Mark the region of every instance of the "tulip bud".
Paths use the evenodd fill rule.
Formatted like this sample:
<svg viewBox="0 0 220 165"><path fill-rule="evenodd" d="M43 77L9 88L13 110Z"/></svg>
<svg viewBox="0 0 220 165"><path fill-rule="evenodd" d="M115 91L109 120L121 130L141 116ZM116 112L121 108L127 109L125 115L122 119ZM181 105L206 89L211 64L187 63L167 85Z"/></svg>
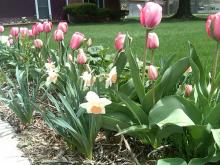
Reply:
<svg viewBox="0 0 220 165"><path fill-rule="evenodd" d="M158 76L157 68L155 67L156 66L150 65L148 69L148 76L149 80L156 80Z"/></svg>
<svg viewBox="0 0 220 165"><path fill-rule="evenodd" d="M0 26L0 33L4 32L4 26Z"/></svg>
<svg viewBox="0 0 220 165"><path fill-rule="evenodd" d="M212 21L214 17L214 15L209 15L206 22L206 31L209 37L212 37L211 27Z"/></svg>
<svg viewBox="0 0 220 165"><path fill-rule="evenodd" d="M116 50L121 51L123 49L126 36L125 34L119 32L116 37L115 40L115 46Z"/></svg>
<svg viewBox="0 0 220 165"><path fill-rule="evenodd" d="M28 37L30 37L30 38L34 36L32 30L28 30Z"/></svg>
<svg viewBox="0 0 220 165"><path fill-rule="evenodd" d="M64 35L63 31L62 31L58 29L59 30L55 30L54 33L54 40L60 42L58 41L62 41L64 39Z"/></svg>
<svg viewBox="0 0 220 165"><path fill-rule="evenodd" d="M152 32L153 33L148 33L147 44L147 48L152 49L158 48L159 46L159 41L158 37L156 33Z"/></svg>
<svg viewBox="0 0 220 165"><path fill-rule="evenodd" d="M35 38L34 43L35 48L40 48L44 45L43 44L42 40L38 39L36 39Z"/></svg>
<svg viewBox="0 0 220 165"><path fill-rule="evenodd" d="M192 89L192 85L187 84L185 87L185 96L188 96L186 97L190 96L191 93L193 88Z"/></svg>
<svg viewBox="0 0 220 165"><path fill-rule="evenodd" d="M64 34L65 33L68 31L68 26L67 22L60 22L58 25L58 29L62 30Z"/></svg>
<svg viewBox="0 0 220 165"><path fill-rule="evenodd" d="M36 27L38 32L40 33L44 31L44 28L42 23L37 23Z"/></svg>
<svg viewBox="0 0 220 165"><path fill-rule="evenodd" d="M21 27L20 29L20 33L22 37L24 37L28 35L28 28L24 27Z"/></svg>
<svg viewBox="0 0 220 165"><path fill-rule="evenodd" d="M44 22L43 25L44 32L48 33L51 32L52 28L52 23L50 22Z"/></svg>
<svg viewBox="0 0 220 165"><path fill-rule="evenodd" d="M72 37L70 43L70 47L73 49L78 49L83 41L84 41L84 34L83 34L79 32L75 32Z"/></svg>
<svg viewBox="0 0 220 165"><path fill-rule="evenodd" d="M87 60L86 54L84 53L83 49L79 49L79 52L77 56L77 62L80 64L85 64Z"/></svg>
<svg viewBox="0 0 220 165"><path fill-rule="evenodd" d="M70 61L68 62L73 62L73 58L71 54L68 54L67 59Z"/></svg>
<svg viewBox="0 0 220 165"><path fill-rule="evenodd" d="M37 29L37 24L34 24L32 27L32 32L33 36L35 36L39 35L39 33Z"/></svg>
<svg viewBox="0 0 220 165"><path fill-rule="evenodd" d="M140 11L140 23L145 27L149 29L151 29L155 27L161 22L162 16L162 8L159 4L152 2L147 2L143 8L141 7L143 6L138 5L138 7Z"/></svg>
<svg viewBox="0 0 220 165"><path fill-rule="evenodd" d="M10 34L15 37L17 37L19 33L19 28L17 27L12 27L10 31Z"/></svg>
<svg viewBox="0 0 220 165"><path fill-rule="evenodd" d="M216 13L213 19L213 26L214 32L214 36L219 42L220 40L220 28L219 30L220 24L220 12Z"/></svg>

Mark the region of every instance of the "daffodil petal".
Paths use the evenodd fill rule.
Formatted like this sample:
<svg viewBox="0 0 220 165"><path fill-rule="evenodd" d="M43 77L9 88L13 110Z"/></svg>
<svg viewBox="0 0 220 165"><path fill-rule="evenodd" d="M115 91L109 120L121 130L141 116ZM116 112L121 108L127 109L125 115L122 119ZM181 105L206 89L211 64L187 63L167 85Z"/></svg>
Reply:
<svg viewBox="0 0 220 165"><path fill-rule="evenodd" d="M89 109L90 105L88 102L86 103L79 104L81 105L79 106L85 109Z"/></svg>
<svg viewBox="0 0 220 165"><path fill-rule="evenodd" d="M105 98L101 98L100 97L99 102L104 106L108 105L112 103L109 99Z"/></svg>
<svg viewBox="0 0 220 165"><path fill-rule="evenodd" d="M91 91L89 91L86 96L86 100L89 102L98 102L99 98L99 97L95 92Z"/></svg>

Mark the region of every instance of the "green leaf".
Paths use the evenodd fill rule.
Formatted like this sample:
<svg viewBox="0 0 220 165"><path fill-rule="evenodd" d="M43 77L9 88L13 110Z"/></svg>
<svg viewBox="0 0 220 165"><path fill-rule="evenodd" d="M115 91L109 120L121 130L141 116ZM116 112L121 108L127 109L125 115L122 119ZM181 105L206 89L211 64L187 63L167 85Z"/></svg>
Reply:
<svg viewBox="0 0 220 165"><path fill-rule="evenodd" d="M134 84L132 80L133 79L129 79L128 81L119 87L119 92L124 94L128 96L130 98L131 98L135 95L136 97L136 94Z"/></svg>
<svg viewBox="0 0 220 165"><path fill-rule="evenodd" d="M189 126L197 124L201 123L200 122L202 117L201 114L194 104L190 102L189 101L177 96L168 96L158 101L154 107L151 110L149 114L149 121L150 125L154 125L155 124L162 128L163 125L170 124L174 124L180 126Z"/></svg>
<svg viewBox="0 0 220 165"><path fill-rule="evenodd" d="M210 111L207 117L207 121L213 126L218 126L216 127L220 126L220 103L218 104L217 104L215 108L210 110Z"/></svg>
<svg viewBox="0 0 220 165"><path fill-rule="evenodd" d="M119 97L128 108L132 114L133 114L135 119L140 123L138 124L144 124L148 123L148 117L144 111L142 109L137 103L130 99L125 95L120 93L118 93L118 95Z"/></svg>
<svg viewBox="0 0 220 165"><path fill-rule="evenodd" d="M155 100L156 102L164 96L171 95L174 87L176 86L176 84L185 71L189 66L189 58L183 58L178 61L173 65L171 66L165 71L163 76L162 77L162 78L155 88ZM149 113L150 109L152 108L154 104L153 101L153 91L152 89L148 91L143 100L142 103L143 108L145 112Z"/></svg>
<svg viewBox="0 0 220 165"><path fill-rule="evenodd" d="M215 141L219 148L220 148L220 129L211 129L211 131L213 135L213 137Z"/></svg>
<svg viewBox="0 0 220 165"><path fill-rule="evenodd" d="M187 165L187 163L185 162L186 161L180 158L165 158L167 159L162 159L158 160L157 165Z"/></svg>
<svg viewBox="0 0 220 165"><path fill-rule="evenodd" d="M146 125L137 125L135 126L131 126L127 128L122 130L115 135L117 136L123 134L128 134L133 133L138 134L138 132L149 132L150 130L148 126Z"/></svg>
<svg viewBox="0 0 220 165"><path fill-rule="evenodd" d="M132 53L132 51L128 56L128 61L129 63L131 76L134 83L134 86L135 88L140 101L142 101L144 97L145 93L145 89L144 88L142 80L141 82L140 74L137 62Z"/></svg>
<svg viewBox="0 0 220 165"><path fill-rule="evenodd" d="M116 59L115 64L117 72L118 77L119 77L124 69L125 66L127 62L127 57L125 53L123 52L122 52L118 54L118 58Z"/></svg>

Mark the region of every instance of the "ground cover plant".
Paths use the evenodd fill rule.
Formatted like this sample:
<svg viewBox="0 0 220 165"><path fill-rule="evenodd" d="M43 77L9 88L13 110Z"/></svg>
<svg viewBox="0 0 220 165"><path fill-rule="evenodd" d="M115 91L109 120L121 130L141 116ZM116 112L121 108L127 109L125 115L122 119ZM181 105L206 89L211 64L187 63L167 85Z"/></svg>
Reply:
<svg viewBox="0 0 220 165"><path fill-rule="evenodd" d="M74 32L71 38L68 38L69 25L65 22L60 22L56 29L52 31L53 26L51 22L37 23L33 25L31 29L14 27L10 28L10 36L2 36L0 48L0 67L9 85L2 87L1 99L17 116L26 127L33 119L34 114L40 114L47 125L63 138L71 150L76 150L89 160L93 160L94 142L101 129L107 132L114 132L116 137L127 135L139 140L143 144L152 146L154 152L158 151L165 146L173 149L177 152L168 158L162 157L156 164L205 164L209 162L218 162L220 158L219 110L219 85L220 77L218 73L219 49L219 28L220 17L219 13L209 16L206 23L206 30L210 38L203 36L206 42L201 42L198 53L192 43L188 41L188 50L184 47L175 35L169 43L169 35L163 27L170 27L166 23L158 30L162 17L162 9L157 3L149 2L142 6L138 6L140 11L140 23L138 29L138 33L134 33L133 23L126 31L122 28L116 35L114 43L115 53L108 53L109 35L99 35L102 25L95 30L100 31L94 34L97 39L95 42L82 32ZM188 26L180 33L177 26L175 34L183 38L188 36L193 41L200 40L192 30L188 31ZM199 52L214 53L214 58L210 58L211 64L206 66L200 62ZM175 55L162 56L169 51L180 48L181 56L175 59ZM160 49L161 45L160 35L164 37L165 43L172 45ZM216 51L210 46L213 42L217 44ZM192 22L194 27L199 26L201 22ZM99 37L104 46L97 44ZM136 50L137 45L141 45L142 50ZM4 27L0 25L0 32L4 32ZM136 36L141 36L139 40L134 40ZM134 163L139 164L138 160L134 158ZM129 149L129 145L125 140L126 145Z"/></svg>

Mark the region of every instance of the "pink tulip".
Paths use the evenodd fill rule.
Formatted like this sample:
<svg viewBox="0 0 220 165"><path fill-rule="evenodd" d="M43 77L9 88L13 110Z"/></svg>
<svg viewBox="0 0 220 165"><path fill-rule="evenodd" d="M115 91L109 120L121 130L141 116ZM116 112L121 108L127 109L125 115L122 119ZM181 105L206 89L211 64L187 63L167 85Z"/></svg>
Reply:
<svg viewBox="0 0 220 165"><path fill-rule="evenodd" d="M156 33L152 32L153 33L148 33L147 44L147 48L152 49L158 48L159 46L159 41L158 37Z"/></svg>
<svg viewBox="0 0 220 165"><path fill-rule="evenodd" d="M73 49L78 49L83 41L84 41L84 34L83 34L79 32L75 32L72 37L70 43L70 47Z"/></svg>
<svg viewBox="0 0 220 165"><path fill-rule="evenodd" d="M73 58L71 54L68 54L67 59L70 61L68 62L73 62Z"/></svg>
<svg viewBox="0 0 220 165"><path fill-rule="evenodd" d="M187 84L185 87L185 96L190 96L191 93L193 88L192 89L192 85Z"/></svg>
<svg viewBox="0 0 220 165"><path fill-rule="evenodd" d="M37 23L36 27L38 32L40 33L44 31L44 28L42 23Z"/></svg>
<svg viewBox="0 0 220 165"><path fill-rule="evenodd" d="M4 26L0 26L0 33L4 32Z"/></svg>
<svg viewBox="0 0 220 165"><path fill-rule="evenodd" d="M58 29L62 30L65 34L68 30L68 26L67 22L60 22L58 25Z"/></svg>
<svg viewBox="0 0 220 165"><path fill-rule="evenodd" d="M219 29L220 25L220 12L218 13L216 13L213 19L213 23L214 35L217 40L220 41L220 27Z"/></svg>
<svg viewBox="0 0 220 165"><path fill-rule="evenodd" d="M28 30L28 37L30 37L30 38L34 36L32 30Z"/></svg>
<svg viewBox="0 0 220 165"><path fill-rule="evenodd" d="M216 15L209 15L206 22L206 31L209 36L212 37L211 27L212 21L215 16Z"/></svg>
<svg viewBox="0 0 220 165"><path fill-rule="evenodd" d="M77 56L77 62L80 64L85 64L87 60L86 54L84 53L83 49L79 49L79 52Z"/></svg>
<svg viewBox="0 0 220 165"><path fill-rule="evenodd" d="M120 51L121 50L123 49L126 36L125 34L119 32L116 37L115 40L115 46L116 50Z"/></svg>
<svg viewBox="0 0 220 165"><path fill-rule="evenodd" d="M54 33L54 40L57 41L62 41L64 39L64 35L63 31L62 31L58 29L59 30L55 30Z"/></svg>
<svg viewBox="0 0 220 165"><path fill-rule="evenodd" d="M150 65L148 69L148 76L149 80L156 80L158 76L158 72L155 66L151 65Z"/></svg>
<svg viewBox="0 0 220 165"><path fill-rule="evenodd" d="M37 28L37 24L34 24L32 27L32 34L35 36L39 35L38 29Z"/></svg>
<svg viewBox="0 0 220 165"><path fill-rule="evenodd" d="M12 27L10 31L10 34L15 37L17 37L19 33L19 28L17 27Z"/></svg>
<svg viewBox="0 0 220 165"><path fill-rule="evenodd" d="M27 36L29 31L28 32L28 28L24 27L21 27L20 29L20 33L22 37L23 37Z"/></svg>
<svg viewBox="0 0 220 165"><path fill-rule="evenodd" d="M149 29L151 29L158 25L161 21L162 17L162 8L159 4L152 2L147 2L143 8L141 7L143 6L138 5L138 7L140 11L140 23L144 26Z"/></svg>
<svg viewBox="0 0 220 165"><path fill-rule="evenodd" d="M36 39L35 38L34 43L35 48L40 48L44 45L43 44L42 40L38 39Z"/></svg>
<svg viewBox="0 0 220 165"><path fill-rule="evenodd" d="M50 22L44 22L43 25L44 32L48 33L51 32L52 28L52 23Z"/></svg>

